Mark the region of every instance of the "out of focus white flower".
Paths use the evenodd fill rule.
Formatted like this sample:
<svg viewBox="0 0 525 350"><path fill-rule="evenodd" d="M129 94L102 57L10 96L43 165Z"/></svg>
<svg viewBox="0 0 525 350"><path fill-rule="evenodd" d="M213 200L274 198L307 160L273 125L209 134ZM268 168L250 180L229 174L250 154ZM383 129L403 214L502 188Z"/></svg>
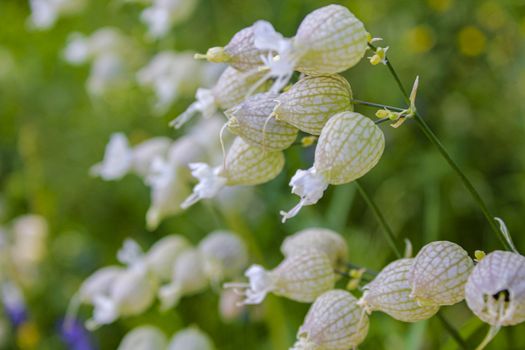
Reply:
<svg viewBox="0 0 525 350"><path fill-rule="evenodd" d="M188 249L181 253L175 261L171 283L161 287L158 294L161 302L161 309L166 310L177 304L181 297L194 294L202 291L209 284L203 267L201 256L196 249Z"/></svg>
<svg viewBox="0 0 525 350"><path fill-rule="evenodd" d="M133 147L132 154L132 168L135 173L140 176L143 177L147 176L150 170L153 160L157 157L164 157L167 153L172 143L172 140L166 137L154 137L140 143Z"/></svg>
<svg viewBox="0 0 525 350"><path fill-rule="evenodd" d="M166 337L162 331L157 328L153 326L143 326L137 327L128 332L119 345L118 350L162 350L166 348L167 342Z"/></svg>
<svg viewBox="0 0 525 350"><path fill-rule="evenodd" d="M48 225L46 220L42 217L38 215L25 215L19 217L14 221L12 229L14 237L12 245L10 250L12 259L15 266L20 273L31 273L43 259L47 253L46 240L48 233Z"/></svg>
<svg viewBox="0 0 525 350"><path fill-rule="evenodd" d="M153 303L157 287L155 280L151 278L144 264L135 264L130 267L121 273L119 273L113 282L107 295L97 295L94 299L94 306L93 317L87 323L87 328L94 329L102 325L111 323L122 316L127 316L136 315L142 313Z"/></svg>
<svg viewBox="0 0 525 350"><path fill-rule="evenodd" d="M168 350L211 350L215 349L214 345L209 336L199 329L195 327L191 327L181 330L174 335L170 342L168 346Z"/></svg>
<svg viewBox="0 0 525 350"><path fill-rule="evenodd" d="M103 161L93 166L90 171L93 176L99 176L106 181L111 180L116 180L121 178L128 173L132 164L133 155L127 139L124 134L119 132L112 134L109 142L106 148Z"/></svg>
<svg viewBox="0 0 525 350"><path fill-rule="evenodd" d="M48 29L52 27L60 16L69 15L80 12L84 8L86 1L84 0L30 0L29 2L31 9L31 15L29 19L29 26L39 29Z"/></svg>
<svg viewBox="0 0 525 350"><path fill-rule="evenodd" d="M176 99L180 96L192 96L200 83L204 65L200 62L193 59L193 53L177 53L173 51L165 51L159 53L143 68L137 73L137 78L140 85L152 88L156 96L157 100L154 106L155 111L159 114L165 113Z"/></svg>
<svg viewBox="0 0 525 350"><path fill-rule="evenodd" d="M141 20L147 25L149 36L156 39L164 36L168 33L172 26L185 20L192 14L197 4L197 0L153 0L152 5L144 10L141 15Z"/></svg>
<svg viewBox="0 0 525 350"><path fill-rule="evenodd" d="M101 295L108 295L110 291L111 286L119 274L126 270L125 269L117 266L108 266L100 269L96 271L85 280L82 284L80 288L78 293L79 301L83 303L87 303L92 304L96 296Z"/></svg>
<svg viewBox="0 0 525 350"><path fill-rule="evenodd" d="M154 244L149 250L145 257L146 263L151 272L159 279L162 281L170 280L176 259L180 256L180 254L191 247L191 245L185 237L181 235L172 234L163 238Z"/></svg>
<svg viewBox="0 0 525 350"><path fill-rule="evenodd" d="M130 73L130 69L134 59L129 58L140 57L136 53L135 47L129 38L122 33L118 29L110 27L105 27L96 31L90 36L85 36L79 33L72 33L68 39L68 42L63 54L64 59L70 63L77 65L89 62L92 64L90 75L86 83L87 88L89 93L95 96L100 96L106 92L111 88L117 87L128 82Z"/></svg>

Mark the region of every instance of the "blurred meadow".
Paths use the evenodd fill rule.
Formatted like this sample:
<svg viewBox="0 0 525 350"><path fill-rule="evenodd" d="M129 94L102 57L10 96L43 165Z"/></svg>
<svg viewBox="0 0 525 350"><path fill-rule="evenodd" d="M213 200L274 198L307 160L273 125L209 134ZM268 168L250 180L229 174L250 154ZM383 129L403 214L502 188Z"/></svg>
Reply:
<svg viewBox="0 0 525 350"><path fill-rule="evenodd" d="M59 18L52 28L38 30L27 24L31 12L27 0L0 0L0 226L8 233L15 217L29 213L43 216L49 224L44 256L30 281L20 281L27 307L27 321L24 327L13 327L6 312L0 311L0 349L77 349L63 343L59 329L69 301L85 278L100 267L117 263L116 253L126 238L133 238L145 249L168 234L179 233L195 244L213 230L226 228L239 233L249 246L250 260L271 268L283 260L278 248L285 237L306 227L328 227L340 233L347 239L351 262L378 271L394 258L375 218L353 183L330 187L318 204L304 208L298 217L281 225L278 210L292 207L298 198L290 193L288 182L295 170L312 164L312 148L293 147L287 150L285 170L273 181L257 187L236 205L223 205L214 200L202 201L184 212L166 217L155 230L147 230L145 216L150 204L150 192L138 176L130 174L118 181L105 181L89 175L91 166L101 160L111 133L124 132L132 145L154 136L178 138L183 134L167 125L193 101L193 92L180 97L160 117L153 112L154 92L137 84L136 72L161 50L204 52L210 47L226 44L234 33L260 19L269 20L284 36L292 36L305 14L333 2L346 6L358 17L373 36L380 38L407 89L419 74L418 109L486 201L493 214L504 219L518 249L525 252L525 3L521 0L358 0L343 1L303 0L199 0L191 16L172 27L167 35L157 40L147 38L147 28L139 19L144 4L122 0L90 0L81 12ZM450 240L463 246L472 256L475 250L493 251L502 247L464 186L412 120L397 129L382 125L387 141L384 155L378 165L360 181L376 202L393 229L401 246L404 239L410 240L415 250L433 240ZM309 306L269 295L257 312L247 312L231 322L220 319L217 287L184 299L173 309L161 313L155 304L140 316L124 317L89 334L96 349L116 349L125 333L139 324L155 325L169 335L188 325L196 325L210 336L218 350L249 349L288 349L292 344ZM89 34L107 25L118 29L129 38L130 53L126 57L127 69L121 81L100 96L92 96L86 88L90 65L70 65L63 56L70 32ZM437 318L413 324L400 323L380 313L372 314L370 332L360 349L458 349ZM385 65L371 66L365 58L357 66L344 73L357 99L404 107L404 101ZM462 304L443 308L444 314L474 348L489 330ZM525 324L503 329L487 349L525 349ZM356 110L374 119L375 109L356 105ZM88 319L92 308L83 305L78 316L82 320Z"/></svg>

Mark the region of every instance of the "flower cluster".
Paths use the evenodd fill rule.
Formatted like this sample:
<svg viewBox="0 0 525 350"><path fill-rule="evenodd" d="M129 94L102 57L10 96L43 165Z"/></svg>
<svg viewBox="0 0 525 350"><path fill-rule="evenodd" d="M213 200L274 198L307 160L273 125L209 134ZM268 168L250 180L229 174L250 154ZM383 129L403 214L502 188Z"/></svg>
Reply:
<svg viewBox="0 0 525 350"><path fill-rule="evenodd" d="M157 242L145 254L135 241L129 239L125 241L123 248L118 252L117 257L126 266L107 266L96 271L83 282L71 304L68 320L72 320L79 304L89 304L94 306L93 317L87 322L87 326L92 329L102 325L111 323L121 316L128 316L141 314L151 306L157 295L161 304L161 309L165 310L176 305L181 297L198 293L206 289L210 283L216 284L227 278L232 278L240 274L248 262L248 254L244 242L234 233L227 231L214 231L202 240L197 247L193 247L187 239L180 235L169 235Z"/></svg>
<svg viewBox="0 0 525 350"><path fill-rule="evenodd" d="M193 193L182 206L187 207L200 199L213 197L225 186L258 184L269 181L279 174L284 162L282 151L290 147L295 141L300 131L319 137L313 166L307 170L298 170L290 182L292 192L300 197L300 203L288 212L282 212L283 221L296 215L303 206L315 204L328 186L348 183L364 175L376 165L383 152L385 142L383 133L372 120L353 111L351 86L343 77L337 74L346 70L358 63L365 53L369 36L363 25L347 8L337 5L330 5L314 11L305 17L293 38L285 38L275 30L269 22L259 21L237 33L225 47L210 48L205 55L196 55L197 58L205 58L212 62L226 62L229 66L211 90L197 90L197 101L171 123L174 127L181 127L198 111L208 118L220 108L228 118L225 127L237 137L221 166L212 167L204 164L191 164L192 174L200 180ZM301 79L282 91L295 71L302 73ZM273 84L265 84L269 79L273 79Z"/></svg>
<svg viewBox="0 0 525 350"><path fill-rule="evenodd" d="M215 348L209 336L197 327L191 327L178 330L169 341L163 331L154 326L146 325L137 327L128 332L122 340L117 350L214 350Z"/></svg>
<svg viewBox="0 0 525 350"><path fill-rule="evenodd" d="M146 140L134 146L130 146L128 139L123 133L114 133L111 137L105 151L104 159L91 168L91 174L100 177L105 180L117 180L129 173L133 173L139 176L150 189L151 193L151 204L146 216L146 224L149 229L155 229L165 217L178 213L182 210L181 205L190 192L190 174L188 170L188 164L195 161L220 161L221 153L215 146L219 141L218 135L221 125L220 120L211 118L198 123L182 137L174 141L166 137L154 137ZM224 195L241 195L239 189L232 189Z"/></svg>

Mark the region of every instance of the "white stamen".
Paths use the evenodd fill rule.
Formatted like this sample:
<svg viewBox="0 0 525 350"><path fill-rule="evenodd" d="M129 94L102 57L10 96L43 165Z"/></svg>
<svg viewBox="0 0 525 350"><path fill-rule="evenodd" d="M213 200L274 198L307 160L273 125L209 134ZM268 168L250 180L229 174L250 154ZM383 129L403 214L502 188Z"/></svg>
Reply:
<svg viewBox="0 0 525 350"><path fill-rule="evenodd" d="M240 305L253 304L259 304L263 301L269 291L270 292L273 288L273 281L269 272L259 265L253 265L245 272L245 276L249 279L249 283L228 283L224 284L224 288L234 288L234 291L244 296L245 298Z"/></svg>
<svg viewBox="0 0 525 350"><path fill-rule="evenodd" d="M181 205L181 208L186 209L200 200L204 198L212 198L226 185L227 179L219 175L223 167L217 167L213 168L205 163L190 163L189 167L193 176L197 178L200 182L193 188L193 194L188 197Z"/></svg>
<svg viewBox="0 0 525 350"><path fill-rule="evenodd" d="M187 122L197 113L201 113L203 117L208 118L212 117L215 113L217 109L216 102L211 90L207 89L199 88L196 93L196 101L189 106L186 111L171 121L169 125L177 129L178 129Z"/></svg>

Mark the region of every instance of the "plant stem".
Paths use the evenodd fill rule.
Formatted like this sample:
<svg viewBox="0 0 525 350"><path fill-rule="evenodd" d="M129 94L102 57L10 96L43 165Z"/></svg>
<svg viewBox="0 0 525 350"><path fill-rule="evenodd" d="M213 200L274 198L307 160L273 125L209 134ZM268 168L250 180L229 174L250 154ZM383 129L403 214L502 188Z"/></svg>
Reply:
<svg viewBox="0 0 525 350"><path fill-rule="evenodd" d="M468 349L467 343L465 341L461 336L459 332L457 331L453 325L449 323L449 321L445 318L441 312L438 312L436 315L441 322L444 327L449 333L455 341L459 344L461 348L466 349Z"/></svg>
<svg viewBox="0 0 525 350"><path fill-rule="evenodd" d="M350 101L355 104L363 105L371 107L375 107L392 111L398 112L402 112L405 110L404 109L392 106L376 103L361 100L353 99Z"/></svg>
<svg viewBox="0 0 525 350"><path fill-rule="evenodd" d="M402 258L401 250L399 250L396 244L396 238L392 230L386 221L383 215L375 203L358 181L354 181L356 184L358 190L362 196L365 201L373 212L375 217L379 222L383 230L386 239L392 250L395 254L397 258Z"/></svg>
<svg viewBox="0 0 525 350"><path fill-rule="evenodd" d="M503 245L509 251L511 247L498 227L494 218L479 193L464 173L456 163L423 118L416 110L414 117L419 127L430 141L438 150L449 165L460 178L467 189L480 208L484 216L488 222L491 229L497 236ZM386 64L390 72L397 84L407 104L410 105L410 101L409 96L388 57L386 60ZM368 44L374 51L376 50L375 46Z"/></svg>

